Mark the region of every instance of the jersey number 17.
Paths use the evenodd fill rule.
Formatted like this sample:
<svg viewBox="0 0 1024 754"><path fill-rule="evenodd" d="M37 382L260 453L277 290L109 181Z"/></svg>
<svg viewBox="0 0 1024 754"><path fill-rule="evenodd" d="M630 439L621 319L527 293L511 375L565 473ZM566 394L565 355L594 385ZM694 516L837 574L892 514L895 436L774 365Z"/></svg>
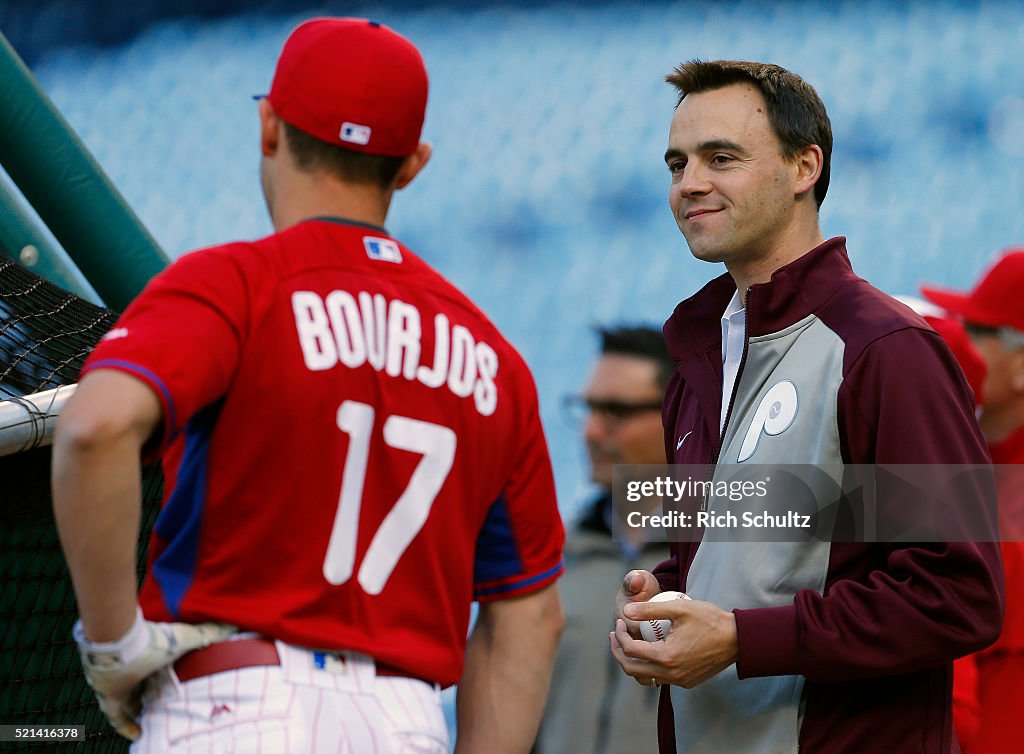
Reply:
<svg viewBox="0 0 1024 754"><path fill-rule="evenodd" d="M359 568L357 581L368 594L376 595L381 592L402 555L425 524L431 508L453 465L457 440L455 432L448 427L392 414L383 423L383 438L388 447L417 453L422 456L403 491L377 530ZM368 404L346 400L337 411L337 426L349 436L338 506L323 566L324 577L332 585L344 585L351 577L355 568L357 533L375 414L374 408Z"/></svg>

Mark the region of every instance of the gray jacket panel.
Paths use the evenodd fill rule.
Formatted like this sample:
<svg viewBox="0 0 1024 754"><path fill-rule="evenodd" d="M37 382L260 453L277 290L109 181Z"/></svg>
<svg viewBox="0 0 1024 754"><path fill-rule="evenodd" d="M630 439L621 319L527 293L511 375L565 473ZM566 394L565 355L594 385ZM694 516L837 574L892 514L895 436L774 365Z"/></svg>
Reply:
<svg viewBox="0 0 1024 754"><path fill-rule="evenodd" d="M813 513L833 500L842 472L836 404L842 377L844 342L813 315L778 333L750 338L713 481L741 478L749 465L814 464L824 470L807 499L797 501L773 492L770 481L767 496L757 501L756 510L782 514L795 509ZM671 687L678 752L728 752L748 754L776 754L797 751L802 676L781 676L740 680L734 665L693 690ZM726 610L788 605L800 589L824 590L830 551L830 541L769 542L763 531L752 531L752 541L725 541L717 528L708 528L705 532L688 576L686 590L692 598L708 600ZM725 498L712 498L707 503L709 511L721 513L741 507Z"/></svg>

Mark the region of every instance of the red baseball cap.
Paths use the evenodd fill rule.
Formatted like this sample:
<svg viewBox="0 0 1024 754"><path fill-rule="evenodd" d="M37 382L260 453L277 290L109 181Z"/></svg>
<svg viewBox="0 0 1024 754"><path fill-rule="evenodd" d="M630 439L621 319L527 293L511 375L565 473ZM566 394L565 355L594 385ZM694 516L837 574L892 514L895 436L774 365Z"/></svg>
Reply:
<svg viewBox="0 0 1024 754"><path fill-rule="evenodd" d="M374 21L352 18L318 18L301 23L289 36L280 55L268 99L279 117L293 126L323 141L354 151L385 156L404 157L414 152L418 146L425 114L428 89L427 75L421 55L412 43L389 28Z"/></svg>
<svg viewBox="0 0 1024 754"><path fill-rule="evenodd" d="M984 275L972 291L965 293L922 286L922 293L927 299L950 312L961 316L965 321L989 327L1009 327L1024 332L1024 249L1008 249Z"/></svg>

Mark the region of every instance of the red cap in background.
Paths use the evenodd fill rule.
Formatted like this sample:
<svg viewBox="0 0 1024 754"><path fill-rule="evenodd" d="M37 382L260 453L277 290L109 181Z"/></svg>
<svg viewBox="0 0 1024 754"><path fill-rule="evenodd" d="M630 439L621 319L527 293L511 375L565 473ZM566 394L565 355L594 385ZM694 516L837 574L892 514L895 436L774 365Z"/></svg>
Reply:
<svg viewBox="0 0 1024 754"><path fill-rule="evenodd" d="M947 311L958 315L968 322L991 327L1009 327L1024 332L1024 249L1011 249L1006 251L986 273L971 291L964 293L925 286L921 288L923 295L929 300Z"/></svg>
<svg viewBox="0 0 1024 754"><path fill-rule="evenodd" d="M427 75L421 55L412 43L387 27L373 21L351 18L318 18L303 23L290 34L280 55L268 99L279 117L293 126L325 142L354 151L385 156L404 157L414 152L418 146L425 114L428 89Z"/></svg>

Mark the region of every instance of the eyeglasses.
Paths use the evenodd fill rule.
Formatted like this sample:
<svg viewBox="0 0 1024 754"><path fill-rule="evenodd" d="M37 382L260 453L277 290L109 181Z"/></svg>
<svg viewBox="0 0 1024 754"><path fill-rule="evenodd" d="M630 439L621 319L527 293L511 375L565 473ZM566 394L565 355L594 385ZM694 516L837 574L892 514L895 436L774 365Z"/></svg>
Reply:
<svg viewBox="0 0 1024 754"><path fill-rule="evenodd" d="M994 337L998 338L1005 349L1011 351L1013 350L1024 349L1024 333L1011 327L997 327L982 325L970 322L964 322L964 328L968 335L972 337Z"/></svg>
<svg viewBox="0 0 1024 754"><path fill-rule="evenodd" d="M660 399L640 402L634 402L590 399L579 395L568 395L563 400L563 408L567 422L572 426L578 427L592 414L599 416L602 420L611 425L617 425L641 413L662 409L662 403Z"/></svg>

